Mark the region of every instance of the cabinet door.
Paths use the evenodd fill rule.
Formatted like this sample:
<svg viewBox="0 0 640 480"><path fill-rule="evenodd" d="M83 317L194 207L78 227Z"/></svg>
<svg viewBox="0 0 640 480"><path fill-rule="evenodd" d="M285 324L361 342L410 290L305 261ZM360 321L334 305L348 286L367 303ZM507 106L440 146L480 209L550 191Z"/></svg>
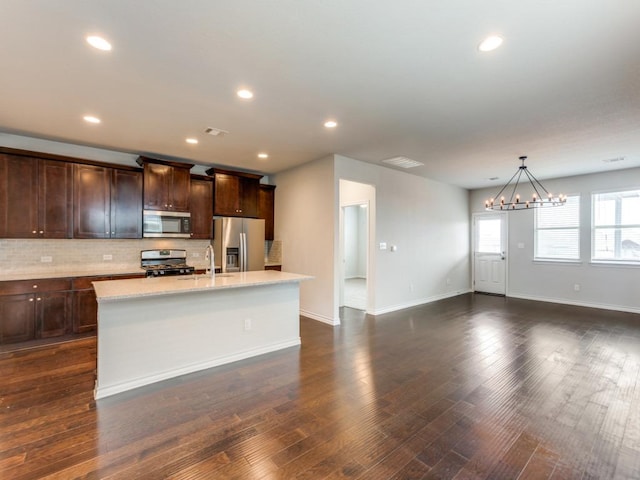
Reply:
<svg viewBox="0 0 640 480"><path fill-rule="evenodd" d="M259 180L241 177L240 182L241 186L240 191L240 210L243 217L257 218L258 214L259 186Z"/></svg>
<svg viewBox="0 0 640 480"><path fill-rule="evenodd" d="M190 238L199 239L209 239L213 238L213 181L197 179L193 178L191 181L191 195L190 204L192 233Z"/></svg>
<svg viewBox="0 0 640 480"><path fill-rule="evenodd" d="M118 169L114 169L112 173L111 194L111 216L110 220L111 228L111 238L142 238L142 172L130 171Z"/></svg>
<svg viewBox="0 0 640 480"><path fill-rule="evenodd" d="M185 168L172 167L172 179L169 194L170 203L169 204L169 210L187 212L191 209L189 203L190 197L191 176L189 170Z"/></svg>
<svg viewBox="0 0 640 480"><path fill-rule="evenodd" d="M144 185L143 189L144 209L157 210L168 210L170 202L168 196L172 173L172 166L152 163L144 163Z"/></svg>
<svg viewBox="0 0 640 480"><path fill-rule="evenodd" d="M72 294L69 290L59 292L47 292L40 294L36 294L36 338L46 338L64 335L71 332L70 328L72 315Z"/></svg>
<svg viewBox="0 0 640 480"><path fill-rule="evenodd" d="M261 184L259 190L258 213L258 218L265 219L265 240L274 240L274 217L275 195L275 186Z"/></svg>
<svg viewBox="0 0 640 480"><path fill-rule="evenodd" d="M96 330L97 324L97 302L94 289L92 289L73 291L73 333L82 333Z"/></svg>
<svg viewBox="0 0 640 480"><path fill-rule="evenodd" d="M22 294L20 295L14 295L0 296L0 344L15 343L31 340L35 338L35 295L31 294Z"/></svg>
<svg viewBox="0 0 640 480"><path fill-rule="evenodd" d="M111 168L90 165L74 164L74 221L73 234L74 238L110 238L110 233L109 217L110 181Z"/></svg>
<svg viewBox="0 0 640 480"><path fill-rule="evenodd" d="M73 183L73 164L66 162L47 160L39 160L38 173L38 193L39 233L46 238L72 238L72 217L73 205L72 201Z"/></svg>
<svg viewBox="0 0 640 480"><path fill-rule="evenodd" d="M240 195L240 178L234 175L215 173L214 200L214 214L224 216L241 216L239 201Z"/></svg>
<svg viewBox="0 0 640 480"><path fill-rule="evenodd" d="M37 159L0 153L0 238L35 238L39 237L38 212L38 202Z"/></svg>

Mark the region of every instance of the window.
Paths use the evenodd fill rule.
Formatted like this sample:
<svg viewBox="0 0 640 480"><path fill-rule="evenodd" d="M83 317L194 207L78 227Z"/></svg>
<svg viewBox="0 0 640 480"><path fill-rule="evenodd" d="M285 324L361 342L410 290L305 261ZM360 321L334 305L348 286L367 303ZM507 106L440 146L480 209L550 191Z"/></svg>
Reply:
<svg viewBox="0 0 640 480"><path fill-rule="evenodd" d="M567 196L566 205L559 207L536 208L535 213L535 259L542 260L567 260L574 261L580 259L580 195Z"/></svg>
<svg viewBox="0 0 640 480"><path fill-rule="evenodd" d="M593 194L592 261L602 261L640 262L640 190L624 191Z"/></svg>

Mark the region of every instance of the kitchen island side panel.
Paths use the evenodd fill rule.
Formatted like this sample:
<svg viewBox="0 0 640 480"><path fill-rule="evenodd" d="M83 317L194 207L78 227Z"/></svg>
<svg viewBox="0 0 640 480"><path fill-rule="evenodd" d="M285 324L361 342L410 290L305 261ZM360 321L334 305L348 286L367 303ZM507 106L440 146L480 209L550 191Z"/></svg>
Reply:
<svg viewBox="0 0 640 480"><path fill-rule="evenodd" d="M241 288L199 291L149 297L133 297L115 301L98 303L98 355L95 397L97 399L166 379L300 344L299 321L299 282Z"/></svg>

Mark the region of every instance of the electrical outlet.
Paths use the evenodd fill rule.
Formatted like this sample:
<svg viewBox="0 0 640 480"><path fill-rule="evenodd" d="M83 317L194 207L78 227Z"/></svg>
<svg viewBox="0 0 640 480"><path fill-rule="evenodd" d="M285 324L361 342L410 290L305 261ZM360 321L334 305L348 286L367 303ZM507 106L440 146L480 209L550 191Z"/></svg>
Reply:
<svg viewBox="0 0 640 480"><path fill-rule="evenodd" d="M244 330L247 331L251 330L252 328L252 320L250 319L245 319L244 324Z"/></svg>
<svg viewBox="0 0 640 480"><path fill-rule="evenodd" d="M580 284L575 284L574 287L574 291L580 291Z"/></svg>
<svg viewBox="0 0 640 480"><path fill-rule="evenodd" d="M385 242L380 242L379 245L379 249L382 250L386 250L387 248L387 243Z"/></svg>
<svg viewBox="0 0 640 480"><path fill-rule="evenodd" d="M52 256L41 256L41 259L40 259L42 263L51 263L53 260Z"/></svg>
<svg viewBox="0 0 640 480"><path fill-rule="evenodd" d="M103 254L103 261L110 261L114 258L113 257L111 254Z"/></svg>

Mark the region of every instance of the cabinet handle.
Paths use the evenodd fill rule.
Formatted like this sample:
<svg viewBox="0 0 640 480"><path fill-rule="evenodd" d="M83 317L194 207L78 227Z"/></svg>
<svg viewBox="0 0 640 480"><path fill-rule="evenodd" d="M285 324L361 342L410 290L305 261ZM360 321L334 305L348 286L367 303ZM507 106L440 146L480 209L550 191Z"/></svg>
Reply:
<svg viewBox="0 0 640 480"><path fill-rule="evenodd" d="M39 233L42 234L44 233L43 230L40 230Z"/></svg>
<svg viewBox="0 0 640 480"><path fill-rule="evenodd" d="M32 233L35 234L38 232L35 230L33 230Z"/></svg>
<svg viewBox="0 0 640 480"><path fill-rule="evenodd" d="M37 298L37 301L41 301L41 298Z"/></svg>
<svg viewBox="0 0 640 480"><path fill-rule="evenodd" d="M35 300L32 298L30 298L29 301L32 302Z"/></svg>
<svg viewBox="0 0 640 480"><path fill-rule="evenodd" d="M169 208L172 208L174 206L171 204L170 203Z"/></svg>
<svg viewBox="0 0 640 480"><path fill-rule="evenodd" d="M33 285L34 290L35 289L39 288L38 287L37 283L36 285Z"/></svg>

